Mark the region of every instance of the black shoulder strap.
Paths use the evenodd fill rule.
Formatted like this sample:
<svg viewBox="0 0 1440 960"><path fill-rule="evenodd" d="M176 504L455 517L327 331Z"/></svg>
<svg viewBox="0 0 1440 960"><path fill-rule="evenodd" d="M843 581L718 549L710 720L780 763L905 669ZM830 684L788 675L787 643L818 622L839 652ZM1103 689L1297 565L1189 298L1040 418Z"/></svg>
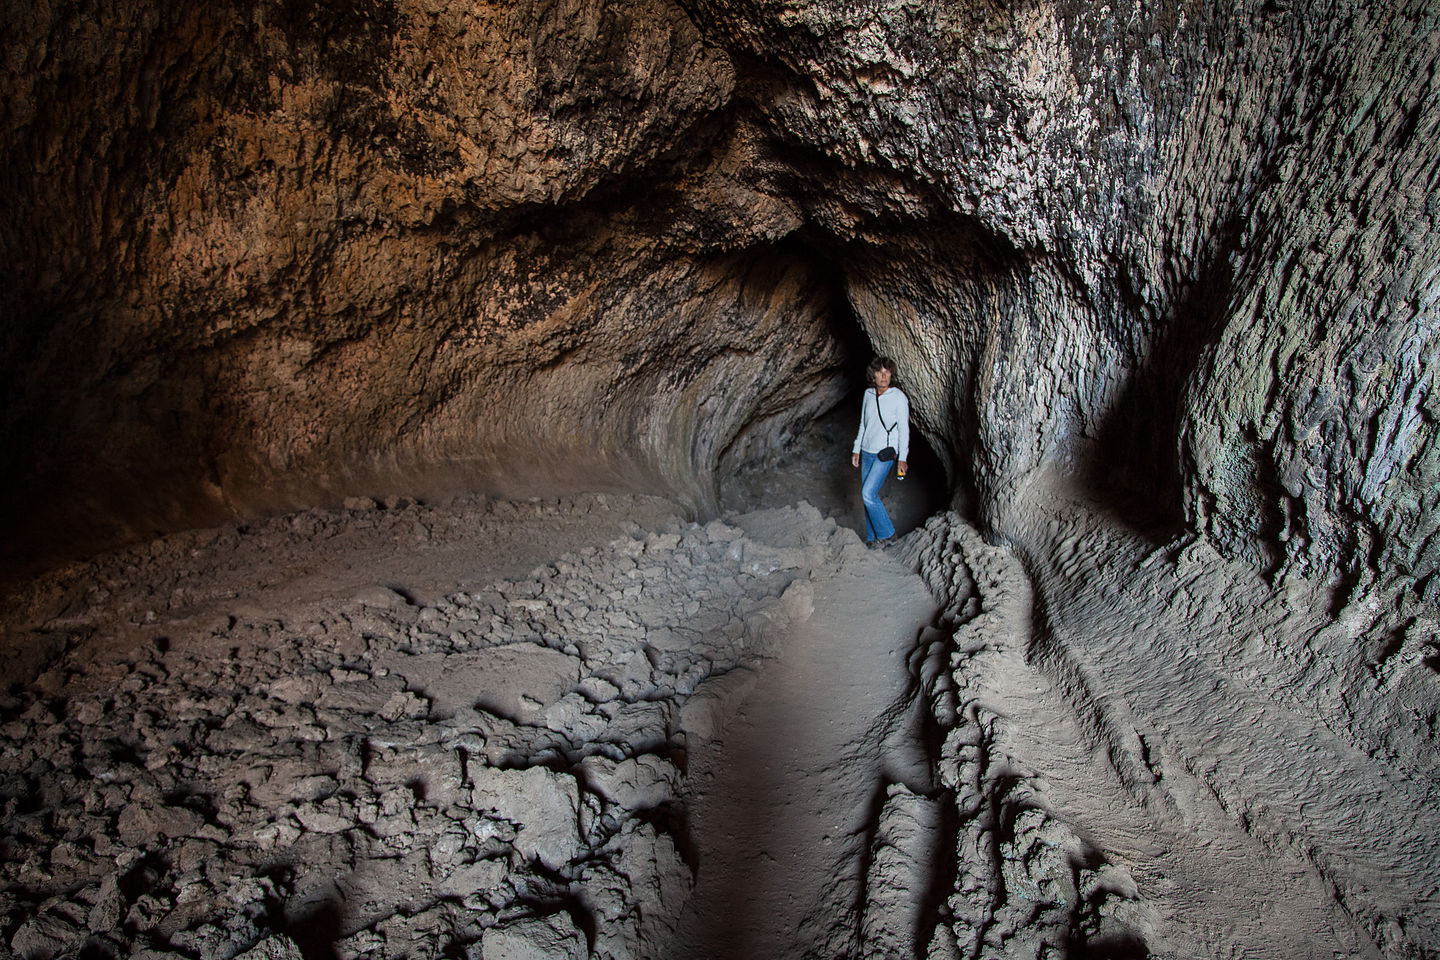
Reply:
<svg viewBox="0 0 1440 960"><path fill-rule="evenodd" d="M879 403L879 395L878 391L874 394L877 411L877 417L879 418L881 425L885 428L888 440L888 434L895 427L892 425L886 426Z"/></svg>

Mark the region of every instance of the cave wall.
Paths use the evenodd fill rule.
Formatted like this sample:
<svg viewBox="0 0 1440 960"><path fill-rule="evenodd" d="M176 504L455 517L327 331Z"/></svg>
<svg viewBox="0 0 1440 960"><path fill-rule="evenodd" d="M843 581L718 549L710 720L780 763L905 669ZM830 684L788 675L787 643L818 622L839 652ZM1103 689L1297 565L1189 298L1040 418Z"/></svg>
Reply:
<svg viewBox="0 0 1440 960"><path fill-rule="evenodd" d="M808 150L811 175L796 193L807 215L847 243L849 300L878 348L897 356L923 423L941 433L977 495L973 510L1002 534L1019 530L1006 515L1037 479L1060 479L1146 529L1190 529L1261 567L1325 575L1391 570L1433 589L1436 470L1433 389L1436 275L1436 11L1423 3L1200 4L967 3L941 6L693 2L711 37L738 37L765 80L736 88L797 151Z"/></svg>
<svg viewBox="0 0 1440 960"><path fill-rule="evenodd" d="M3 466L17 523L42 517L34 538L122 539L160 529L369 493L483 490L526 494L611 487L658 489L702 508L713 505L715 472L761 454L839 396L842 352L825 327L835 281L773 245L799 222L793 205L756 187L764 144L726 115L733 69L673 4L371 2L344 8L316 3L211 4L186 10L86 1L7 9L3 173L7 202L4 226Z"/></svg>
<svg viewBox="0 0 1440 960"><path fill-rule="evenodd" d="M535 484L651 486L708 506L715 475L769 449L843 392L843 351L828 323L838 289L878 350L896 356L921 430L949 457L961 505L1003 536L1030 493L1057 483L1106 502L1121 519L1169 534L1187 528L1261 567L1327 575L1393 571L1434 592L1436 461L1432 375L1436 290L1436 12L1420 2L1054 2L919 4L715 0L487 3L373 0L343 9L313 2L216 3L188 10L76 0L7 10L3 89L3 465L21 514L113 527L115 536L388 488L534 490Z"/></svg>
<svg viewBox="0 0 1440 960"><path fill-rule="evenodd" d="M1223 320L1201 346L1182 398L1187 514L1197 527L1227 545L1249 539L1277 560L1310 569L1336 564L1347 569L1394 569L1427 584L1434 598L1437 457L1434 376L1440 209L1431 195L1440 175L1434 74L1439 54L1436 9L1420 5L1339 5L1310 20L1308 34L1293 29L1260 38L1240 34L1200 93L1190 127L1177 147L1177 159L1240 181L1239 197L1218 205L1193 188L1182 201L1171 184L1162 195L1165 208L1200 223L1206 205L1219 211L1220 227L1211 231L1210 272L1201 276ZM1203 146L1204 127L1231 110L1254 118L1220 152ZM1246 68L1242 56L1252 48L1277 68L1260 73Z"/></svg>

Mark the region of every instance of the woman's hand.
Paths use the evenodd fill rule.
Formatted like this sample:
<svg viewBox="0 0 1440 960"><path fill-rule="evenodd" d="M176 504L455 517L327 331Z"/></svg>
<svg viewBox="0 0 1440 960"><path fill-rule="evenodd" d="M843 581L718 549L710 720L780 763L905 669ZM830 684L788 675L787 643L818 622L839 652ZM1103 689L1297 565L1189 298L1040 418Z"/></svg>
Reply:
<svg viewBox="0 0 1440 960"><path fill-rule="evenodd" d="M908 461L898 461L898 471L897 476L903 478L908 472Z"/></svg>
<svg viewBox="0 0 1440 960"><path fill-rule="evenodd" d="M860 465L861 458L859 452L854 452L856 453L852 453L852 466L858 468Z"/></svg>

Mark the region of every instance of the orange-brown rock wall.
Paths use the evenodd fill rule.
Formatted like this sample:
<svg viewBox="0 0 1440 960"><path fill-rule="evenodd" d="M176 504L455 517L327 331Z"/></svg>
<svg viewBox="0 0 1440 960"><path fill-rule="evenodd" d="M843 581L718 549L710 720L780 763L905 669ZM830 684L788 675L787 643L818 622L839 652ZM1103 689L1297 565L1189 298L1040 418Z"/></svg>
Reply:
<svg viewBox="0 0 1440 960"><path fill-rule="evenodd" d="M214 4L180 13L73 2L14 13L5 83L6 269L4 465L18 501L99 540L360 493L643 487L708 505L721 459L765 449L837 395L829 381L840 358L822 320L834 283L772 245L799 222L791 205L750 185L760 147L725 115L734 71L675 5L662 1L627 5L367 3L343 11L319 4Z"/></svg>
<svg viewBox="0 0 1440 960"><path fill-rule="evenodd" d="M711 503L714 476L766 450L844 390L836 317L853 312L875 349L898 358L919 426L950 461L960 504L993 532L1019 531L1007 514L1043 476L1166 538L1187 529L1261 568L1321 574L1396 571L1440 592L1433 362L1439 258L1435 14L1422 2L1073 3L858 4L824 0L463 3L450 0L218 3L192 9L74 0L6 10L3 85L0 463L22 516L63 517L112 537L360 492L623 485Z"/></svg>

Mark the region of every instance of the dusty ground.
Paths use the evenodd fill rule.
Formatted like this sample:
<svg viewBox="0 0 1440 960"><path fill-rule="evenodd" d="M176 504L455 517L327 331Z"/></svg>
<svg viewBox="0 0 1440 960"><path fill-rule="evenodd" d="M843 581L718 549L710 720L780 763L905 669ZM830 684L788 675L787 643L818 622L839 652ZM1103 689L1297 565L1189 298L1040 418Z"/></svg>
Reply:
<svg viewBox="0 0 1440 960"><path fill-rule="evenodd" d="M918 632L934 618L936 604L920 580L888 557L848 542L834 574L813 580L813 615L789 629L782 649L753 676L719 734L696 755L683 792L701 852L694 895L682 913L675 938L656 956L734 959L755 957L864 955L853 910L864 893L864 871L878 797L899 778L924 791L932 787L922 743L914 735L908 659ZM782 511L746 514L737 521L753 538L772 538L787 525L786 539L794 543L805 536Z"/></svg>
<svg viewBox="0 0 1440 960"><path fill-rule="evenodd" d="M860 895L871 807L897 762L883 745L906 715L907 651L935 606L920 580L811 507L737 515L735 523L693 524L660 499L590 496L554 502L355 503L342 512L311 511L246 527L181 533L11 586L3 648L11 681L4 699L4 939L19 956L230 956L242 954L329 956L739 956L799 950L801 929L816 953L856 941L841 921ZM923 784L925 765L913 757L908 776Z"/></svg>
<svg viewBox="0 0 1440 960"><path fill-rule="evenodd" d="M4 609L5 692L0 700L0 938L17 957L739 957L1425 957L1440 944L1434 622L1390 594L1288 580L1273 584L1187 540L1156 547L1058 495L1023 506L1032 528L1012 547L986 543L954 514L935 516L887 554L861 545L845 411L820 423L791 456L725 490L726 518L697 525L664 500L596 495L542 502L370 503L164 538L10 586ZM933 488L892 484L887 492L903 531L933 502Z"/></svg>

